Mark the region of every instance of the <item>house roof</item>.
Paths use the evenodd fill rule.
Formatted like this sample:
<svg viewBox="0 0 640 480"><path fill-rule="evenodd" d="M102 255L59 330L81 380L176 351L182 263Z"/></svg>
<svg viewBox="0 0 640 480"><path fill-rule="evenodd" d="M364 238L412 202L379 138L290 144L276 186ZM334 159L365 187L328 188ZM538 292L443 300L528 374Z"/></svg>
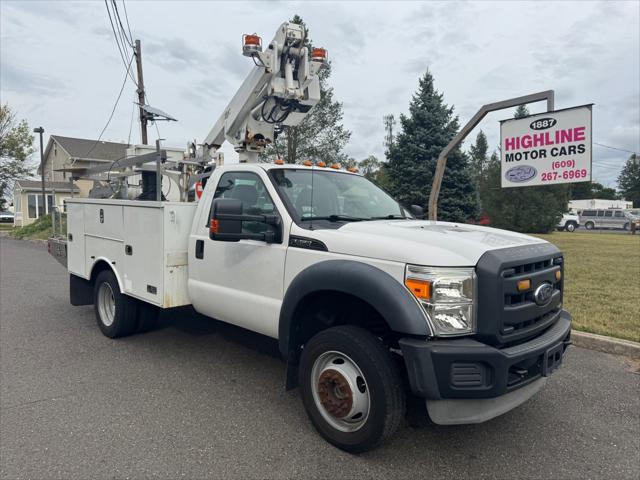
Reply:
<svg viewBox="0 0 640 480"><path fill-rule="evenodd" d="M41 191L42 187L41 181L33 180L17 180L15 183L15 188L30 191ZM45 182L45 191L50 191L55 190L59 192L71 192L70 182ZM80 191L78 187L74 185L73 191L78 192Z"/></svg>
<svg viewBox="0 0 640 480"><path fill-rule="evenodd" d="M129 146L128 144L112 142L99 141L88 139L84 139L54 135L51 135L44 158L46 158L53 141L57 142L72 158L113 161L126 157L126 150Z"/></svg>

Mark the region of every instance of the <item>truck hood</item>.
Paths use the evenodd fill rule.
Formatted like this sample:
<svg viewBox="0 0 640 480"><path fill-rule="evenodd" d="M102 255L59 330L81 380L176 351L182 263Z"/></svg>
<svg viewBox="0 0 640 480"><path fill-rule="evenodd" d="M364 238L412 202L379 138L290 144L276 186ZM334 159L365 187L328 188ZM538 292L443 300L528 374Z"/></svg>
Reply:
<svg viewBox="0 0 640 480"><path fill-rule="evenodd" d="M508 231L481 226L443 222L437 222L421 220L381 220L376 221L351 222L337 229L329 229L313 230L312 235L306 234L324 242L330 252L420 265L437 266L475 266L481 256L487 251L530 244L548 243L535 237Z"/></svg>

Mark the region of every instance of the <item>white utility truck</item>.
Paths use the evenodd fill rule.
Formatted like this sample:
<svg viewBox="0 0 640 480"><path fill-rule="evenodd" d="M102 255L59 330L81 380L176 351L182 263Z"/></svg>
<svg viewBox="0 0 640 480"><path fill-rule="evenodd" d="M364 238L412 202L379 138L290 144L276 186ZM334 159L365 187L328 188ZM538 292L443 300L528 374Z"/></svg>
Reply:
<svg viewBox="0 0 640 480"><path fill-rule="evenodd" d="M405 416L407 405L420 407L437 424L480 423L513 409L535 394L561 362L570 340L571 317L563 308L563 255L555 246L534 237L478 226L421 220L420 207L401 205L362 175L320 163L299 165L257 163L254 156L273 139L275 125L298 123L320 98L317 73L326 60L326 50L309 52L303 45L304 31L296 25L285 23L264 53L256 36L245 37L245 51L257 64L207 139L205 148L219 148L224 138L235 144L242 163L214 168L197 202L102 199L73 199L68 201L67 263L70 276L70 296L72 305L94 305L98 325L106 336L116 338L151 328L160 310L191 305L197 312L277 339L287 367L286 388L299 387L304 407L319 433L338 448L353 452L368 451L393 434ZM52 252L64 253L60 244L51 243Z"/></svg>

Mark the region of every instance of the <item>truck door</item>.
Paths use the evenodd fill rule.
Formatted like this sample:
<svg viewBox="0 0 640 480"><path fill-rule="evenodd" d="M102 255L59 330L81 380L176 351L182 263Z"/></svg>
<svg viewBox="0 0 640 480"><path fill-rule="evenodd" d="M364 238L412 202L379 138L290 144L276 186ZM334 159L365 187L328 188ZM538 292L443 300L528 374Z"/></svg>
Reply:
<svg viewBox="0 0 640 480"><path fill-rule="evenodd" d="M196 221L200 223L193 232L189 247L189 293L195 309L202 314L276 338L278 329L279 316L283 295L284 266L290 225L286 223L288 218L274 202L275 192L270 193L265 180L252 171L224 172L218 181L214 196L204 196L201 201L207 202ZM209 236L209 212L214 198L235 198L242 201L244 213L267 214L279 214L283 221L283 239L281 243L270 243L253 240L228 241L212 240ZM267 226L256 222L243 222L243 229L255 233Z"/></svg>

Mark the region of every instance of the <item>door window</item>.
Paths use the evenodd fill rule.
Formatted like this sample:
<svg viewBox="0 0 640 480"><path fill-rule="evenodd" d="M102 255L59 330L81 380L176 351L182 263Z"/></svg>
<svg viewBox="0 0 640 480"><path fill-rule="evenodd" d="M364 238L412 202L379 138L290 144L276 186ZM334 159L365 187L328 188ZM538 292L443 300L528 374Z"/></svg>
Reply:
<svg viewBox="0 0 640 480"><path fill-rule="evenodd" d="M597 217L603 217L604 215L604 211L602 210L598 210L597 213Z"/></svg>
<svg viewBox="0 0 640 480"><path fill-rule="evenodd" d="M611 217L613 216L613 212L609 210L610 211L605 211L605 217Z"/></svg>
<svg viewBox="0 0 640 480"><path fill-rule="evenodd" d="M214 199L221 198L231 198L241 200L244 214L255 215L263 215L277 213L274 204L263 182L258 175L250 172L229 172L222 175L218 184L214 195ZM242 233L263 233L268 230L269 226L261 222L246 221L242 222Z"/></svg>
<svg viewBox="0 0 640 480"><path fill-rule="evenodd" d="M625 215L622 214L624 213L620 211L615 211L615 217L617 218L621 218Z"/></svg>

